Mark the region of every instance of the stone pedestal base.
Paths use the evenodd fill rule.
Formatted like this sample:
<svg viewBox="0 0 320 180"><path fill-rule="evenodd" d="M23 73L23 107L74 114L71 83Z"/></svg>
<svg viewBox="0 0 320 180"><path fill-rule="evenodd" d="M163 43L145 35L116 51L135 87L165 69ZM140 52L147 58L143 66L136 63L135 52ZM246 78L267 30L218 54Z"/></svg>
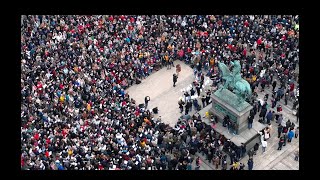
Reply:
<svg viewBox="0 0 320 180"><path fill-rule="evenodd" d="M240 134L236 135L230 134L227 128L222 126L222 123L218 122L220 123L217 123L215 128L214 129L216 132L222 135L226 138L231 140L236 146L240 147L242 142L243 143L246 145L246 149L248 150L252 148L255 144L256 143L260 143L260 136L258 133L258 132L266 127L266 125L256 122L253 123L253 127L251 129L245 128L244 129ZM203 117L204 117L206 112L214 113L212 112L213 108L210 106L208 106L204 108L198 113ZM210 125L212 124L209 119L205 118L203 118L203 121Z"/></svg>
<svg viewBox="0 0 320 180"><path fill-rule="evenodd" d="M226 89L222 89L224 90L217 90L212 96L212 107L211 112L212 110L213 114L217 116L219 121L222 121L225 116L229 115L230 119L236 124L236 129L237 134L239 134L245 130L247 129L248 123L248 117L252 108L252 106L248 103L244 101L244 102L239 103L238 98L235 94L230 91Z"/></svg>

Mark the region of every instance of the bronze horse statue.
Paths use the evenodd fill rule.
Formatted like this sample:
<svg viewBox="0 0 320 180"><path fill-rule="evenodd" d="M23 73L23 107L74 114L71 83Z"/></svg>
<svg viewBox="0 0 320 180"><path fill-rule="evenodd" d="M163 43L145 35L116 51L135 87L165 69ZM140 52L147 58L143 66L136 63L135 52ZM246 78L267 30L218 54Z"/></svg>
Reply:
<svg viewBox="0 0 320 180"><path fill-rule="evenodd" d="M238 60L233 60L235 61L230 63L234 66L233 67L231 72L228 67L223 63L219 62L218 65L218 66L222 73L222 79L226 80L225 81L224 85L219 89L220 91L223 89L228 88L230 87L237 96L240 103L241 102L243 101L247 98L251 97L252 91L250 85L246 80L242 78L240 74L241 68L240 61Z"/></svg>

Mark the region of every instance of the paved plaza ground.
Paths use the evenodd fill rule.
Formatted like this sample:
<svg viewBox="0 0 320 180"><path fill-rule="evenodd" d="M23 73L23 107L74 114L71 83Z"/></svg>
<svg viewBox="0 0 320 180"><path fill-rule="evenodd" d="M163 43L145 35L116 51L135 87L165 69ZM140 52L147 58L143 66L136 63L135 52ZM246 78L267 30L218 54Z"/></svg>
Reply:
<svg viewBox="0 0 320 180"><path fill-rule="evenodd" d="M171 125L174 126L181 115L178 106L179 97L183 96L182 89L186 88L194 81L193 71L189 66L182 62L177 60L174 64L181 64L182 69L175 87L173 87L173 83L172 76L175 72L175 68L168 69L164 68L154 73L142 81L141 84L132 86L128 90L130 96L136 100L138 104L144 103L144 96L150 96L151 100L148 106L148 110L158 106L159 113L156 117L161 116L162 121ZM294 139L280 150L277 150L278 147L277 126L276 122L272 122L272 128L271 137L268 141L268 147L266 148L266 152L262 153L262 149L260 145L257 155L254 156L254 170L299 170L299 162L294 160L294 152L299 149L299 137ZM284 99L279 102L282 105L283 109L282 113L286 122L289 119L299 126L299 122L296 122L296 118L292 113L292 102L288 101L288 105L284 105ZM213 169L213 164L208 162L202 154L197 154L202 160L202 164L199 170L209 170ZM266 88L264 92L260 92L260 86L259 88L258 95L262 100L266 93L271 94L272 86L270 88ZM247 167L248 156L245 156L240 162L244 163ZM258 123L258 112L255 117L254 123ZM189 114L191 115L195 113L194 108ZM211 108L211 104L205 108ZM270 104L270 97L267 103ZM275 107L274 110L276 112Z"/></svg>
<svg viewBox="0 0 320 180"><path fill-rule="evenodd" d="M159 115L164 123L167 123L174 127L179 117L181 116L178 104L179 97L183 96L181 89L185 88L191 84L194 79L193 74L193 70L187 65L184 62L176 60L174 65L180 64L182 70L179 75L178 80L175 87L173 87L173 74L176 72L174 67L170 69L165 68L165 67L154 73L142 81L142 83L138 85L131 86L128 90L129 95L136 100L137 104L144 103L145 96L149 96L151 100L149 101L148 106L148 110L158 106L159 111Z"/></svg>

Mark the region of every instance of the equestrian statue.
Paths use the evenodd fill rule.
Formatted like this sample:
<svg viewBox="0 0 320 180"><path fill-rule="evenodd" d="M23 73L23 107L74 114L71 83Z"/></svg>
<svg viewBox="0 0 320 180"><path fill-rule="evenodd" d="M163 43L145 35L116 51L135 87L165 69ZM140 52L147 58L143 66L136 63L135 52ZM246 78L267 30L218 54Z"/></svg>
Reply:
<svg viewBox="0 0 320 180"><path fill-rule="evenodd" d="M225 82L223 86L221 86L219 90L222 91L222 90L228 88L226 89L231 88L236 95L237 95L239 103L240 102L242 102L246 99L251 97L252 91L250 85L246 80L242 78L240 74L241 68L240 61L238 60L234 60L234 62L230 62L233 67L231 72L229 69L224 63L219 62L218 65L218 66L222 73L222 79L226 81Z"/></svg>

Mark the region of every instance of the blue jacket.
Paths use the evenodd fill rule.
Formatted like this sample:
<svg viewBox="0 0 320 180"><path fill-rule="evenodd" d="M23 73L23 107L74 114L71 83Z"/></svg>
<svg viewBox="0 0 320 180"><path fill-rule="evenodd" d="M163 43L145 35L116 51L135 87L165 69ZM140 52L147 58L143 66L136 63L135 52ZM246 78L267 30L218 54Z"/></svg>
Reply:
<svg viewBox="0 0 320 180"><path fill-rule="evenodd" d="M58 170L64 170L64 167L62 165L58 165Z"/></svg>
<svg viewBox="0 0 320 180"><path fill-rule="evenodd" d="M266 120L271 120L272 118L272 114L273 116L272 112L269 112L266 117L268 119Z"/></svg>
<svg viewBox="0 0 320 180"><path fill-rule="evenodd" d="M251 169L253 168L253 160L248 160L248 164L247 162L248 166L248 168Z"/></svg>
<svg viewBox="0 0 320 180"><path fill-rule="evenodd" d="M294 133L291 129L288 134L288 138L291 139L294 137Z"/></svg>

